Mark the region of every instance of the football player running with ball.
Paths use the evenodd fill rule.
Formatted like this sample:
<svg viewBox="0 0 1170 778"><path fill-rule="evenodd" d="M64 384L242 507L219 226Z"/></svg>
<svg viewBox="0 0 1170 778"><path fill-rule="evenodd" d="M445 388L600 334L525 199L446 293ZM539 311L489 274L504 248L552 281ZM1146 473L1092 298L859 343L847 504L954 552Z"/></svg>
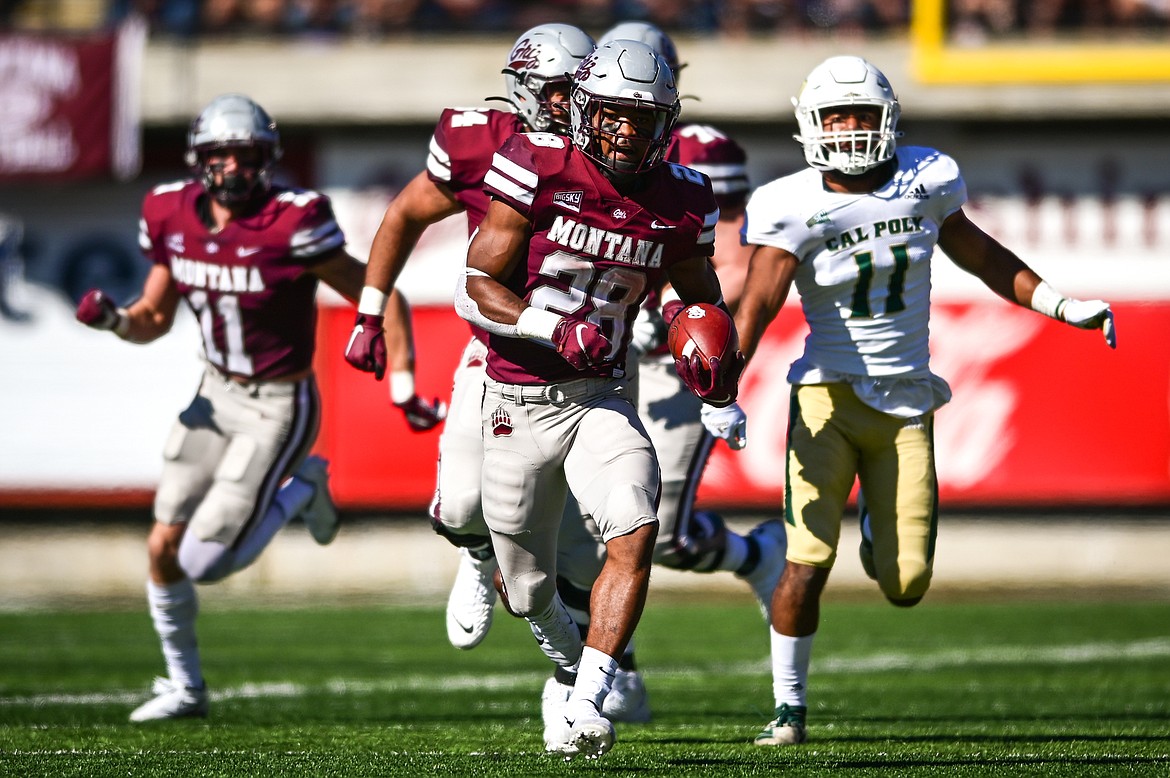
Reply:
<svg viewBox="0 0 1170 778"><path fill-rule="evenodd" d="M147 591L150 614L161 644L168 676L154 680L153 698L134 710L129 719L136 722L207 715L208 699L194 627L198 608L194 583L215 583L251 564L288 520L301 516L316 542L327 545L338 531L338 517L329 495L325 460L307 456L319 430L320 402L312 368L316 322L315 292L321 279L354 302L360 293L364 267L344 250L344 239L327 198L317 192L274 185L269 178L281 151L276 125L265 111L247 96L230 94L214 98L191 124L186 158L196 177L156 187L143 200L139 242L151 265L140 299L121 309L98 289L85 294L76 311L77 320L135 343L147 343L167 334L182 300L199 320L206 368L194 401L179 416L163 449L164 463L154 503L154 522L148 538L149 572ZM396 299L394 318L402 320L404 311Z"/></svg>
<svg viewBox="0 0 1170 778"><path fill-rule="evenodd" d="M466 212L469 232L473 234L487 211L489 199L482 186L497 149L512 135L523 132L569 133L569 93L573 73L595 46L592 37L573 25L548 23L524 31L513 44L503 69L507 100L515 111L476 108L449 108L442 112L431 139L426 167L390 202L372 245L354 331L344 356L353 367L377 374L385 369L381 349L383 303L425 228L453 214ZM498 567L481 508L482 431L480 404L484 386L487 333L472 324L470 337L455 372L449 414L440 438L437 486L430 510L435 531L460 550L459 568L447 602L446 625L449 643L466 651L479 645L490 631L497 594L492 578ZM605 550L591 525L588 529L571 503L564 508L559 548L559 585L582 626L587 622L589 591L600 570ZM614 720L644 720L648 715L643 681L633 666L632 647L623 659L622 686L605 699L605 713ZM560 745L560 711L571 690L571 678L562 672L548 680L542 694L543 715L550 723L546 746Z"/></svg>
<svg viewBox="0 0 1170 778"><path fill-rule="evenodd" d="M628 390L625 360L631 326L647 291L667 276L684 302L720 302L719 283L710 264L718 209L707 178L662 160L680 107L671 67L649 47L633 41L617 41L599 47L579 66L571 95L572 141L551 133L516 134L499 149L484 182L492 202L469 247L465 284L455 295L459 314L490 332L483 403L483 514L490 529L510 610L527 619L544 654L577 679L565 708L562 753L596 758L612 748L615 730L600 708L644 606L657 527L658 462ZM606 561L591 591L591 623L584 641L556 591L557 536L567 491L597 525L606 544ZM741 360L726 359L727 370L698 377L693 388L724 403L734 400Z"/></svg>
<svg viewBox="0 0 1170 778"><path fill-rule="evenodd" d="M792 386L787 469L787 563L772 601L772 656L775 717L754 740L759 745L791 745L806 741L806 691L812 643L818 626L820 597L836 557L842 512L856 477L866 502L861 551L863 566L894 606L911 607L924 597L931 580L938 505L932 429L935 411L952 397L946 382L931 372L929 359L930 265L936 247L1004 299L1079 328L1102 330L1108 346L1116 347L1112 310L1106 302L1064 298L1015 255L971 222L962 209L967 189L954 159L930 147L896 147L899 104L886 77L864 58L832 57L811 71L795 103L801 143L810 168L759 187L748 203L744 240L755 247L736 320L744 353L750 358L795 281L810 334L787 376Z"/></svg>
<svg viewBox="0 0 1170 778"><path fill-rule="evenodd" d="M637 390L639 413L658 454L662 478L662 493L658 508L659 529L654 564L699 573L730 571L749 584L767 621L772 595L784 564L786 540L783 525L776 519L764 521L744 536L727 527L718 513L694 510L697 488L717 440L724 439L733 450L740 450L747 444L746 415L736 402L721 408L699 401L681 381L665 343L666 327L682 307L671 289L652 290L635 323L631 352L637 356ZM737 309L752 249L740 244L739 233L749 188L746 153L738 143L716 128L697 123L676 127L666 158L708 175L720 209L713 262L727 306L733 313ZM603 34L599 40L633 39L647 44L667 60L678 80L682 67L675 44L660 28L645 22L622 22ZM618 686L626 679L619 673Z"/></svg>

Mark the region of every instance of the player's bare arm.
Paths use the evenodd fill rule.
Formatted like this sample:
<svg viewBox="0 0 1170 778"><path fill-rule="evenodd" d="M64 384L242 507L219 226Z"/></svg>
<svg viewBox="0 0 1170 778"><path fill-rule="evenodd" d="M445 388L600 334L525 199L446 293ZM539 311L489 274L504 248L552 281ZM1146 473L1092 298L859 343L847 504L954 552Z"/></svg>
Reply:
<svg viewBox="0 0 1170 778"><path fill-rule="evenodd" d="M338 249L330 253L327 258L309 268L308 271L333 288L351 302L357 302L361 294L365 271L363 264L343 249Z"/></svg>
<svg viewBox="0 0 1170 778"><path fill-rule="evenodd" d="M528 304L501 283L525 256L532 228L526 217L508 205L498 200L493 200L468 249L467 265L468 269L467 294L478 305L480 314L493 321L510 325L515 323Z"/></svg>
<svg viewBox="0 0 1170 778"><path fill-rule="evenodd" d="M1034 290L1041 280L1021 259L977 226L959 209L946 218L940 227L938 245L958 266L977 277L994 292L1009 301L1026 307L1030 305Z"/></svg>
<svg viewBox="0 0 1170 778"><path fill-rule="evenodd" d="M123 311L128 323L124 339L137 343L149 343L170 331L181 297L174 283L170 268L164 265L154 264L151 268L144 283L142 295Z"/></svg>
<svg viewBox="0 0 1170 778"><path fill-rule="evenodd" d="M767 246L757 246L752 253L745 288L735 318L742 353L749 361L754 353L765 330L778 313L787 298L799 261L797 257L786 250Z"/></svg>
<svg viewBox="0 0 1170 778"><path fill-rule="evenodd" d="M957 265L980 278L988 287L1005 299L1081 329L1101 329L1109 348L1116 348L1116 334L1111 306L1103 300L1082 300L1064 297L1038 275L1017 256L971 222L960 209L948 217L940 227L939 245Z"/></svg>
<svg viewBox="0 0 1170 778"><path fill-rule="evenodd" d="M464 209L449 191L431 180L424 171L419 173L389 204L371 245L369 260L365 270L365 285L386 292L393 287L409 256L427 227Z"/></svg>
<svg viewBox="0 0 1170 778"><path fill-rule="evenodd" d="M686 303L716 303L723 297L719 279L710 260L704 256L697 256L675 264L669 270L670 282L679 298Z"/></svg>

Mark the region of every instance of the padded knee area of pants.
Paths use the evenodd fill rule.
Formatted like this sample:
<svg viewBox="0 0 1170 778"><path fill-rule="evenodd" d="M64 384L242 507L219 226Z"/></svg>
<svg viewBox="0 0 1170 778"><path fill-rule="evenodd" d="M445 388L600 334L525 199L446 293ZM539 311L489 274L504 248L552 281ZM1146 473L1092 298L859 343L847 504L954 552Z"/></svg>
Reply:
<svg viewBox="0 0 1170 778"><path fill-rule="evenodd" d="M633 482L618 483L611 485L600 503L600 507L593 514L604 542L625 535L650 522L656 522L655 495L649 492L644 484Z"/></svg>
<svg viewBox="0 0 1170 778"><path fill-rule="evenodd" d="M923 597L929 588L933 572L929 566L916 565L912 567L905 565L884 570L879 568L879 587L886 598L892 602L911 601L915 602Z"/></svg>
<svg viewBox="0 0 1170 778"><path fill-rule="evenodd" d="M200 583L212 583L227 577L233 570L234 559L231 550L225 545L218 542L201 540L188 533L180 544L178 559L180 567L194 581Z"/></svg>
<svg viewBox="0 0 1170 778"><path fill-rule="evenodd" d="M555 581L543 572L537 571L530 571L510 580L505 580L505 588L507 592L509 609L512 614L521 617L526 617L541 613L548 608L557 592Z"/></svg>

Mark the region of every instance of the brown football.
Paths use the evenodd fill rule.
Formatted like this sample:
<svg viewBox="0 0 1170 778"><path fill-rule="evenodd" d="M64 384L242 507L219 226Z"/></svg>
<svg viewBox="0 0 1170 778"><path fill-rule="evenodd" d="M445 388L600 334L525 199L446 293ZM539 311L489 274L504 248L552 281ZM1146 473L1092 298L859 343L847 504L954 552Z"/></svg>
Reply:
<svg viewBox="0 0 1170 778"><path fill-rule="evenodd" d="M674 318L669 328L667 341L670 352L676 358L689 358L695 354L699 355L703 367L710 369L710 358L717 357L723 364L739 350L738 337L730 316L722 309L706 302L686 305Z"/></svg>

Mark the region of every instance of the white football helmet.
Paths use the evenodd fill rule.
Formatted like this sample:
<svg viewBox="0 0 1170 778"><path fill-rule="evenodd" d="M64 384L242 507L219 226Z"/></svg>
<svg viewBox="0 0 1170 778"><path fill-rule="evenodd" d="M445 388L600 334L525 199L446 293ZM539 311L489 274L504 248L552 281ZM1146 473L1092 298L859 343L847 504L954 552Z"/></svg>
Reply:
<svg viewBox="0 0 1170 778"><path fill-rule="evenodd" d="M896 138L902 135L895 129L900 115L900 106L890 83L881 71L864 59L854 56L836 56L826 60L810 72L797 98L792 98L800 134L792 136L803 145L806 162L816 170L836 170L848 175L858 175L895 156ZM823 129L822 116L826 109L849 105L877 106L881 113L879 128L874 131L828 132Z"/></svg>
<svg viewBox="0 0 1170 778"><path fill-rule="evenodd" d="M680 108L673 72L664 58L647 45L633 40L620 39L601 45L583 61L575 76L571 100L571 120L573 143L584 153L604 168L619 174L642 173L662 163ZM637 128L630 136L602 121L604 110L648 112L653 117L652 127Z"/></svg>
<svg viewBox="0 0 1170 778"><path fill-rule="evenodd" d="M567 104L560 106L561 111L554 111L548 92L550 86L562 86L567 94L571 85L572 76L581 62L596 47L593 39L581 29L568 24L550 23L536 26L523 33L513 46L504 69L507 100L532 130L567 134L569 129Z"/></svg>
<svg viewBox="0 0 1170 778"><path fill-rule="evenodd" d="M241 203L268 190L271 182L271 171L282 152L276 124L264 109L248 97L240 94L225 94L215 98L203 109L190 126L185 160L199 177L206 190L217 200L224 203ZM239 174L225 176L222 182L215 183L215 170L207 161L208 152L228 148L255 148L260 152L258 165Z"/></svg>
<svg viewBox="0 0 1170 778"><path fill-rule="evenodd" d="M634 40L647 44L665 59L674 73L677 80L681 68L686 65L680 64L676 46L668 35L658 27L648 22L636 21L621 22L602 34L597 43L598 46L617 40Z"/></svg>

